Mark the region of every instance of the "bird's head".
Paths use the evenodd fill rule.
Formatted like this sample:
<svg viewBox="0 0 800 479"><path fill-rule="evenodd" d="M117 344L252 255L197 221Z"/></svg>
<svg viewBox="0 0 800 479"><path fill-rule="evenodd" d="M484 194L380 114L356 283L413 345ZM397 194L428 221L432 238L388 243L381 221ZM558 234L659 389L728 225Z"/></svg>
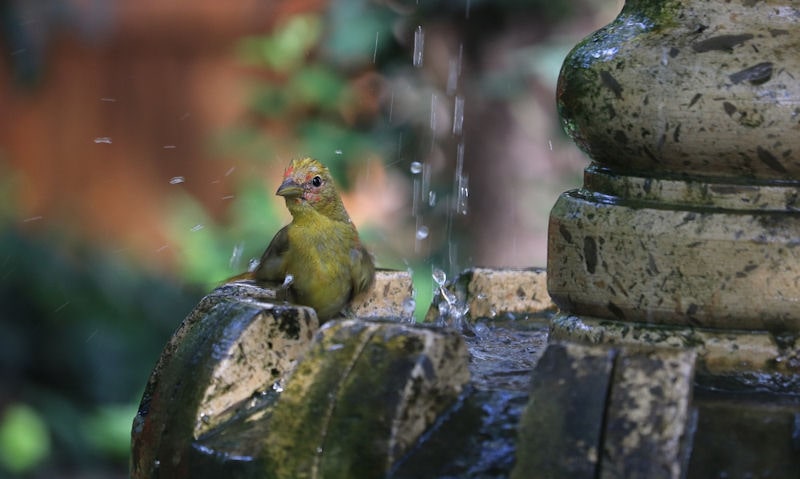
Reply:
<svg viewBox="0 0 800 479"><path fill-rule="evenodd" d="M275 194L285 197L287 207L294 217L312 209L332 219L350 221L334 185L329 169L315 159L306 157L301 159L293 159L287 167L284 173L283 181Z"/></svg>

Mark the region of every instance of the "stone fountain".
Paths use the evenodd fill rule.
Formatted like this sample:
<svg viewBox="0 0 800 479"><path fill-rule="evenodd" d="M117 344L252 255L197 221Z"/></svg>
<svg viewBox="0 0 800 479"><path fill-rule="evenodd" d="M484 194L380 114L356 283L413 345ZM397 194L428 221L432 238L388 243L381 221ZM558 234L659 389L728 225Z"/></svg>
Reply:
<svg viewBox="0 0 800 479"><path fill-rule="evenodd" d="M557 97L564 127L591 159L581 188L562 194L551 212L547 271L473 269L440 286L425 325L410 324L411 282L406 272L380 272L375 288L353 308L353 318L321 325L312 309L276 302L274 291L244 282L222 286L201 301L168 342L147 386L133 428L131 477L353 478L428 478L627 477L635 478L796 477L800 466L800 91L800 5L790 0L628 0L617 19L578 44L564 61Z"/></svg>

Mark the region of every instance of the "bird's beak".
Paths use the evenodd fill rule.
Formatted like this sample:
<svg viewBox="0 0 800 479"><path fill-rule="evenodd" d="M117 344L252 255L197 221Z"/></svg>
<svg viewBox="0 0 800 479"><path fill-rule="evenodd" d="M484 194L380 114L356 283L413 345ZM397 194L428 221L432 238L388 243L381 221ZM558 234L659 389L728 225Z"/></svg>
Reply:
<svg viewBox="0 0 800 479"><path fill-rule="evenodd" d="M276 195L287 197L300 196L302 195L303 191L302 187L295 182L292 177L290 177L285 179L276 192Z"/></svg>

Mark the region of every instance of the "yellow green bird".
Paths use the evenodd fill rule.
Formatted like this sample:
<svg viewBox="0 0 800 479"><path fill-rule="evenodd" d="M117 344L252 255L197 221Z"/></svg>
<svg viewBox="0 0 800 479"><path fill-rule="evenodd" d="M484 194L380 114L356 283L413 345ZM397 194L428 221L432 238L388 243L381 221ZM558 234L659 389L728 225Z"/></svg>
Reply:
<svg viewBox="0 0 800 479"><path fill-rule="evenodd" d="M292 216L292 221L277 232L263 254L258 267L250 273L235 278L249 277L258 282L282 282L287 283L293 302L314 308L320 320L326 320L341 312L355 296L369 289L373 282L375 269L372 257L362 245L357 231L348 214L336 189L329 169L315 159L304 158L291 161L284 173L283 181L275 194L285 197L286 205Z"/></svg>

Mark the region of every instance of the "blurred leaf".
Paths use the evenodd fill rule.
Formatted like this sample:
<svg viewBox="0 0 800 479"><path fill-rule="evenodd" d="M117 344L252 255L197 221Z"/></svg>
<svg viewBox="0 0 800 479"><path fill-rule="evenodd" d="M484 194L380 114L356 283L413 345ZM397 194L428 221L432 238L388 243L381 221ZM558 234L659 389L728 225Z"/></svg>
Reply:
<svg viewBox="0 0 800 479"><path fill-rule="evenodd" d="M307 54L318 42L322 31L322 22L318 15L295 15L288 18L285 23L277 28L271 36L263 38L260 43L261 53L266 66L280 72L287 72L294 69L299 65L303 63Z"/></svg>
<svg viewBox="0 0 800 479"><path fill-rule="evenodd" d="M288 93L293 100L301 103L316 106L328 110L334 110L338 105L341 94L345 86L344 81L330 69L318 65L307 67L299 70L290 83Z"/></svg>
<svg viewBox="0 0 800 479"><path fill-rule="evenodd" d="M129 455L132 419L137 414L137 406L133 404L116 405L110 404L101 407L84 421L86 436L95 448L109 457L124 461Z"/></svg>
<svg viewBox="0 0 800 479"><path fill-rule="evenodd" d="M281 86L267 83L259 87L253 96L250 106L255 112L268 118L278 118L288 113L291 107L292 99L286 89Z"/></svg>
<svg viewBox="0 0 800 479"><path fill-rule="evenodd" d="M415 317L418 322L422 322L428 310L434 295L434 285L431 268L429 264L421 264L414 268L412 274L412 280L415 293L415 300L416 304Z"/></svg>
<svg viewBox="0 0 800 479"><path fill-rule="evenodd" d="M227 156L234 156L252 162L263 163L274 156L275 147L275 143L274 139L267 135L256 127L248 125L240 125L236 127L230 127L216 135L212 144L219 154Z"/></svg>
<svg viewBox="0 0 800 479"><path fill-rule="evenodd" d="M182 269L182 275L186 280L199 285L211 286L231 275L227 264L227 260L233 248L225 240L220 230L204 210L198 201L189 195L175 196L169 215L171 228L170 234L175 244L180 244L182 248L178 251L179 259L179 264Z"/></svg>
<svg viewBox="0 0 800 479"><path fill-rule="evenodd" d="M341 63L371 62L373 58L392 40L391 29L392 22L395 18L389 9L379 7L369 2L362 0L356 1L338 2L329 9L329 31L324 44L326 51L334 61Z"/></svg>
<svg viewBox="0 0 800 479"><path fill-rule="evenodd" d="M33 469L50 455L50 439L47 426L40 416L34 409L27 405L15 402L7 407L0 423L0 463L6 469L13 473L23 473Z"/></svg>

